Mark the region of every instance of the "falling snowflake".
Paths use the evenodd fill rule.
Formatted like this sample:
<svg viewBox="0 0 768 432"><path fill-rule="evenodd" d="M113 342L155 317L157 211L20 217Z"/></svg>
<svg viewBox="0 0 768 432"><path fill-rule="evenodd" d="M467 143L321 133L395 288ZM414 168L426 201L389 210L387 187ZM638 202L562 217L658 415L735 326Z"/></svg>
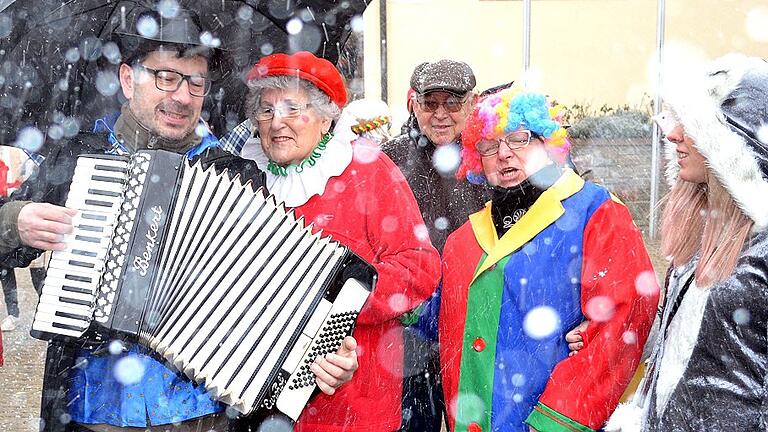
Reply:
<svg viewBox="0 0 768 432"><path fill-rule="evenodd" d="M756 133L756 135L759 141L764 144L768 144L768 125L764 125L759 127Z"/></svg>
<svg viewBox="0 0 768 432"><path fill-rule="evenodd" d="M422 224L417 224L419 225L414 226L413 232L416 237L419 241L427 241L429 238L429 233L427 228L426 225Z"/></svg>
<svg viewBox="0 0 768 432"><path fill-rule="evenodd" d="M270 43L265 43L261 45L260 50L261 54L266 56L272 54L274 51L274 46Z"/></svg>
<svg viewBox="0 0 768 432"><path fill-rule="evenodd" d="M602 322L610 320L613 316L615 312L615 303L611 298L604 296L595 296L587 302L585 309L587 317L592 320L598 322Z"/></svg>
<svg viewBox="0 0 768 432"><path fill-rule="evenodd" d="M121 341L115 340L109 343L108 350L111 355L118 355L122 353L124 348L124 347Z"/></svg>
<svg viewBox="0 0 768 432"><path fill-rule="evenodd" d="M398 228L399 225L397 217L392 215L382 217L381 227L384 232L395 232Z"/></svg>
<svg viewBox="0 0 768 432"><path fill-rule="evenodd" d="M409 306L408 298L403 294L397 293L392 295L391 295L388 302L390 309L396 312L404 312L408 310L408 304Z"/></svg>
<svg viewBox="0 0 768 432"><path fill-rule="evenodd" d="M749 311L745 308L737 308L733 313L733 319L736 324L740 325L744 325L749 324L751 319L751 315Z"/></svg>
<svg viewBox="0 0 768 432"><path fill-rule="evenodd" d="M74 63L78 61L80 58L80 53L77 47L72 47L65 51L64 58L65 56L66 61L70 63Z"/></svg>
<svg viewBox="0 0 768 432"><path fill-rule="evenodd" d="M58 140L62 138L64 134L64 132L63 128L59 125L54 125L50 126L47 132L48 136L52 139L54 140Z"/></svg>
<svg viewBox="0 0 768 432"><path fill-rule="evenodd" d="M121 60L121 55L120 50L117 44L113 42L108 42L102 46L102 54L110 63L115 64L119 64Z"/></svg>
<svg viewBox="0 0 768 432"><path fill-rule="evenodd" d="M137 20L136 28L139 34L146 38L154 38L158 34L159 30L159 25L156 20L152 16L148 15L144 15Z"/></svg>
<svg viewBox="0 0 768 432"><path fill-rule="evenodd" d="M518 387L522 387L524 386L526 382L526 378L524 374L520 373L516 373L512 375L511 381L514 386Z"/></svg>
<svg viewBox="0 0 768 432"><path fill-rule="evenodd" d="M552 307L546 306L540 306L530 310L525 316L523 324L523 329L528 336L534 339L544 339L550 336L557 331L560 325L560 320L557 312Z"/></svg>
<svg viewBox="0 0 768 432"><path fill-rule="evenodd" d="M302 21L301 20L297 18L293 18L287 23L286 28L287 32L292 35L296 35L300 33L301 32L304 25Z"/></svg>
<svg viewBox="0 0 768 432"><path fill-rule="evenodd" d="M357 161L364 164L372 163L380 158L381 151L378 145L372 140L361 137L355 141L355 145L353 147L353 158Z"/></svg>
<svg viewBox="0 0 768 432"><path fill-rule="evenodd" d="M362 16L358 15L351 20L351 27L352 31L358 33L362 33L364 30L364 21Z"/></svg>
<svg viewBox="0 0 768 432"><path fill-rule="evenodd" d="M278 416L273 416L263 420L256 431L258 432L289 432L293 430L293 426L287 418ZM235 412L235 414L234 419L237 415Z"/></svg>
<svg viewBox="0 0 768 432"><path fill-rule="evenodd" d="M13 22L12 18L4 14L0 14L0 38L4 38L8 37L11 33L13 29Z"/></svg>
<svg viewBox="0 0 768 432"><path fill-rule="evenodd" d="M33 126L29 126L22 129L18 134L16 143L14 145L29 152L35 153L39 152L44 142L44 136L42 132Z"/></svg>
<svg viewBox="0 0 768 432"><path fill-rule="evenodd" d="M461 161L460 150L457 144L453 143L440 146L433 152L432 162L435 169L444 176L452 175L458 168Z"/></svg>
<svg viewBox="0 0 768 432"><path fill-rule="evenodd" d="M635 345L637 342L637 333L633 331L629 330L626 330L622 335L622 339L625 344L630 345Z"/></svg>
<svg viewBox="0 0 768 432"><path fill-rule="evenodd" d="M656 295L659 291L659 286L657 282L656 275L653 271L644 271L637 276L635 280L635 288L638 294L642 296L651 296Z"/></svg>
<svg viewBox="0 0 768 432"><path fill-rule="evenodd" d="M253 8L247 5L243 5L238 9L237 14L238 19L239 19L243 21L250 21L253 16Z"/></svg>
<svg viewBox="0 0 768 432"><path fill-rule="evenodd" d="M200 137L204 137L208 135L208 129L206 125L202 123L201 123L196 126L195 130L195 134Z"/></svg>
<svg viewBox="0 0 768 432"><path fill-rule="evenodd" d="M176 17L180 9L180 6L176 0L161 0L157 5L157 9L161 16L165 18L171 18Z"/></svg>
<svg viewBox="0 0 768 432"><path fill-rule="evenodd" d="M145 373L145 367L141 359L134 355L129 355L118 360L115 364L113 371L114 378L120 383L124 385L130 385L135 384L141 381Z"/></svg>
<svg viewBox="0 0 768 432"><path fill-rule="evenodd" d="M100 93L105 96L112 96L116 94L120 88L119 78L114 72L110 71L101 71L97 73L95 85L97 90Z"/></svg>
<svg viewBox="0 0 768 432"><path fill-rule="evenodd" d="M452 408L460 405L461 409L457 411L457 416L456 421L466 424L478 421L483 418L485 410L485 405L481 397L474 393L459 393L455 401L451 401Z"/></svg>
<svg viewBox="0 0 768 432"><path fill-rule="evenodd" d="M747 32L752 39L758 42L768 42L768 8L764 7L755 7L748 12L746 18L746 28Z"/></svg>

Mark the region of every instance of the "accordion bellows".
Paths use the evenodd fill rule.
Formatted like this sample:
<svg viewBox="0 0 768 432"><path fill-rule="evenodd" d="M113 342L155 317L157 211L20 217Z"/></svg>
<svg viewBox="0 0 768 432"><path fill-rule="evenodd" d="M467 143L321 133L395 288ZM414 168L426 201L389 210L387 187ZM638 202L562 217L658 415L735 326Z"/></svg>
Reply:
<svg viewBox="0 0 768 432"><path fill-rule="evenodd" d="M342 339L352 331L358 313L376 282L375 270L339 243L312 231L312 227L233 172L188 163L182 156L162 151L141 151L129 158L106 156L80 157L66 205L80 210L75 219L75 231L67 240L68 250L53 253L32 329L33 336L44 339L74 339L99 343L116 338L141 343L195 381L203 383L213 396L244 414L276 408L295 420L316 387L309 366L316 356L337 350Z"/></svg>

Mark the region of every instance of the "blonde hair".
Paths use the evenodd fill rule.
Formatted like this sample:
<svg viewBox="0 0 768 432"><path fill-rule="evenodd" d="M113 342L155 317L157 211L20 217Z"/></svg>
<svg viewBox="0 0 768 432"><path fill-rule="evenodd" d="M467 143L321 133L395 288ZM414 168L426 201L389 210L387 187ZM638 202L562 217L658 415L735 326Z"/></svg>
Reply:
<svg viewBox="0 0 768 432"><path fill-rule="evenodd" d="M753 221L746 216L736 204L728 192L708 169L706 183L698 184L678 179L670 192L664 199L666 203L663 211L661 229L661 249L663 254L669 258L675 267L690 261L698 252L699 259L694 273L697 287L707 287L726 279L734 269L744 244L753 225Z"/></svg>

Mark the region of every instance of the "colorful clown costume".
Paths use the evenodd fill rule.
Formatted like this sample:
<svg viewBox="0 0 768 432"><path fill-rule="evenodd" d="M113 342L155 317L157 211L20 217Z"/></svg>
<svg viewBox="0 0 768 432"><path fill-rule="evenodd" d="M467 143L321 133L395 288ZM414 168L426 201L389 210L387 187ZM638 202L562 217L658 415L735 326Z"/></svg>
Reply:
<svg viewBox="0 0 768 432"><path fill-rule="evenodd" d="M602 187L586 181L567 168L555 183L540 196L526 214L499 239L492 220L490 202L448 238L444 251L443 282L439 327L441 360L450 431L529 431L529 425L540 431L598 431L614 409L637 367L658 303L658 285L640 233L634 224L627 208ZM565 334L586 319L591 325L582 333L586 347L570 358Z"/></svg>

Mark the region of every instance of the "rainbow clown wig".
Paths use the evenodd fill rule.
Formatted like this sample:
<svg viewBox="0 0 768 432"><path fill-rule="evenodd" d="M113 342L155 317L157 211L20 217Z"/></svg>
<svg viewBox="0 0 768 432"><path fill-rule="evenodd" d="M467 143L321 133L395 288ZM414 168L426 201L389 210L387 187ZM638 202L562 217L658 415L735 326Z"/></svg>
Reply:
<svg viewBox="0 0 768 432"><path fill-rule="evenodd" d="M460 179L464 178L473 183L485 183L480 156L476 149L477 143L484 139L498 139L518 129L526 129L543 139L545 146L553 161L561 165L564 164L570 150L567 134L561 123L564 108L560 105L552 106L542 94L521 91L518 87L511 87L485 97L478 102L468 119L462 134L462 161L456 175Z"/></svg>

